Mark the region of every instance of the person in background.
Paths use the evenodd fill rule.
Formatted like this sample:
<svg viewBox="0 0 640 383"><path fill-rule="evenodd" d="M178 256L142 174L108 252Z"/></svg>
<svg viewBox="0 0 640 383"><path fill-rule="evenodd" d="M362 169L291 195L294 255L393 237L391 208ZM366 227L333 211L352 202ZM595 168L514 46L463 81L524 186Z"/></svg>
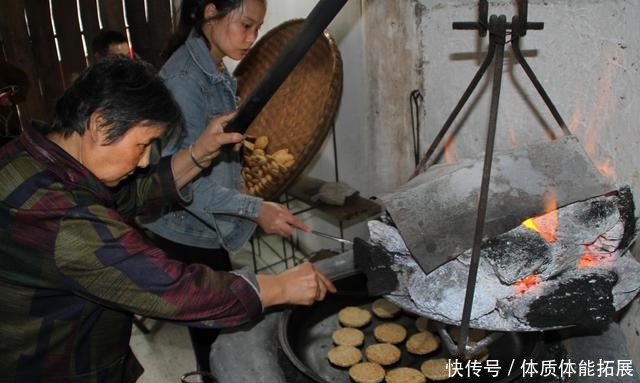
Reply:
<svg viewBox="0 0 640 383"><path fill-rule="evenodd" d="M99 31L93 39L91 44L92 54L90 61L90 64L94 64L108 57L117 56L133 58L128 41L125 35L120 32L113 30L106 30L104 29ZM80 73L74 71L69 78L69 85L79 77Z"/></svg>
<svg viewBox="0 0 640 383"><path fill-rule="evenodd" d="M56 102L52 124L26 127L21 135L0 148L0 336L0 367L3 382L25 382L127 383L136 381L143 371L129 347L133 315L137 314L192 326L216 328L236 326L260 315L266 307L283 304L312 304L336 288L308 262L276 275L257 275L247 269L230 272L216 271L202 264L187 264L168 258L163 250L147 242L133 223L135 216L175 202L188 204L192 199L191 181L218 156L223 145L241 142L243 136L236 133L222 133L222 126L231 116L226 115L211 120L192 144L193 152L183 148L149 168L150 148L154 142L169 134L182 124L180 109L152 66L142 61L115 57L102 60L84 71Z"/></svg>
<svg viewBox="0 0 640 383"><path fill-rule="evenodd" d="M186 130L184 135L166 145L165 155L186 148L194 155L199 155L197 148L192 145L212 118L237 109L236 81L223 62L225 56L238 61L246 55L256 40L266 12L266 0L182 0L178 29L170 40L164 53L167 60L160 70L161 76L179 104L185 118ZM230 270L232 266L228 253L239 250L250 238L257 225L268 234L290 236L294 229L310 230L305 224L281 204L265 201L241 192L241 157L238 152L228 150L222 152L211 165L202 164L202 172L194 183L194 201L188 207L170 212L154 222L146 222L145 226L152 234L153 240L172 257L190 263L203 263L217 270ZM208 370L210 345L217 335L217 331L190 328L190 333L199 369Z"/></svg>
<svg viewBox="0 0 640 383"><path fill-rule="evenodd" d="M96 62L106 57L113 55L120 55L125 57L134 58L127 39L125 35L120 32L112 30L100 30L97 35L93 38L92 43L93 61Z"/></svg>

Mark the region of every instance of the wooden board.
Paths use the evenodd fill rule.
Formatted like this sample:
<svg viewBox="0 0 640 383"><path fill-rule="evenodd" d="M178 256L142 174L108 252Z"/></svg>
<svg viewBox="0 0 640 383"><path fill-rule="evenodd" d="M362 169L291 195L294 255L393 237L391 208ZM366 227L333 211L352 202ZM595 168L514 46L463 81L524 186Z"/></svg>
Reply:
<svg viewBox="0 0 640 383"><path fill-rule="evenodd" d="M50 3L53 9L50 15L49 1L35 0L0 0L0 54L6 61L19 67L27 74L31 85L26 100L19 104L21 126L31 119L49 120L54 103L61 94L71 78L72 74L79 73L88 65L87 61L92 61L92 41L100 29L98 14L99 9L104 28L126 33L123 4L121 0L55 0ZM145 16L145 0L125 0L133 47L141 57L157 66L161 63L160 54L173 31L171 15L172 0L147 0L149 9L149 22ZM62 63L59 62L52 24L52 18L56 26ZM85 57L82 35L89 55L89 60ZM25 12L29 25L25 20Z"/></svg>
<svg viewBox="0 0 640 383"><path fill-rule="evenodd" d="M58 45L60 49L63 80L65 87L71 82L74 76L80 74L87 66L82 44L80 28L77 13L76 2L64 1L54 1L52 4L52 10L56 28Z"/></svg>
<svg viewBox="0 0 640 383"><path fill-rule="evenodd" d="M154 54L152 45L150 44L151 38L148 25L145 14L145 0L125 0L125 4L127 17L130 27L129 29L131 38L132 49L139 55L141 59L146 60L153 63Z"/></svg>
<svg viewBox="0 0 640 383"><path fill-rule="evenodd" d="M97 5L95 0L80 0L80 14L86 43L89 56L89 60L91 63L93 54L92 45L93 40L99 31L100 30Z"/></svg>
<svg viewBox="0 0 640 383"><path fill-rule="evenodd" d="M13 0L11 1L0 1L0 31L3 41L3 48L8 62L21 68L27 75L32 86L27 95L27 99L19 105L22 118L22 125L30 119L35 118L44 119L46 116L43 99L41 94L33 84L37 84L38 74L34 57L32 53L30 41L24 16L25 6L25 0ZM49 63L46 65L55 65L55 63Z"/></svg>
<svg viewBox="0 0 640 383"><path fill-rule="evenodd" d="M151 44L152 56L147 59L152 63L157 66L161 65L161 60L160 55L165 46L172 34L171 5L169 1L165 0L147 0L148 4L149 19L148 22L150 36L153 36L148 43Z"/></svg>
<svg viewBox="0 0 640 383"><path fill-rule="evenodd" d="M100 12L103 28L104 29L114 30L123 33L125 32L125 27L124 14L122 6L122 2L118 0L99 0Z"/></svg>
<svg viewBox="0 0 640 383"><path fill-rule="evenodd" d="M39 28L31 28L31 40L34 58L37 63L51 63L47 65L37 65L36 68L42 93L45 112L47 116L51 116L55 102L64 90L63 82L60 70L51 21L51 16L49 7L42 7L42 0L26 0L26 7L27 15L30 25L37 25ZM37 91L37 84L32 84L32 91Z"/></svg>

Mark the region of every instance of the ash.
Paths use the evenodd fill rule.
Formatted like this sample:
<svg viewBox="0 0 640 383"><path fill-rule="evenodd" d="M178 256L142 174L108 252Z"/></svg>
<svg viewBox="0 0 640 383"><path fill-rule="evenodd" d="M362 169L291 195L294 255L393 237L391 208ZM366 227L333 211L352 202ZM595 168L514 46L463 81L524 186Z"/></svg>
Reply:
<svg viewBox="0 0 640 383"><path fill-rule="evenodd" d="M629 237L635 238L635 222L630 226L628 212L620 208L628 205L629 194L623 193L597 197L565 206L557 210L556 241L547 242L537 233L521 225L512 230L485 241L482 246L470 324L472 328L502 331L532 331L577 325L597 327L610 322L614 313L628 304L640 290L640 263L628 253ZM396 228L378 221L370 221L369 226L371 241L386 248L392 259L390 268L396 273L398 285L385 296L408 311L445 323L460 325L466 290L471 250L466 251L426 275L412 256ZM523 291L514 285L522 279L535 274L539 281ZM587 253L592 257L592 262L582 265L583 256Z"/></svg>

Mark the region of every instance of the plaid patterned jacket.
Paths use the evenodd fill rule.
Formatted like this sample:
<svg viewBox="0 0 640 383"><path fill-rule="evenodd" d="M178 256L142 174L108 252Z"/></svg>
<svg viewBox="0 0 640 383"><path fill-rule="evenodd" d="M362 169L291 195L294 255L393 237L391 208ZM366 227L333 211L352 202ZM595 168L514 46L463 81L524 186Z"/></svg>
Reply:
<svg viewBox="0 0 640 383"><path fill-rule="evenodd" d="M85 168L57 146L32 129L27 129L20 137L0 149L0 382L134 382L143 371L129 347L133 313L200 326L221 327L238 325L261 313L262 308L256 286L246 277L230 273L216 272L202 265L185 265L167 258L161 250L148 244L128 222L145 208L152 208L174 202L180 198L174 182L169 158L163 159L155 169L113 191L104 186Z"/></svg>

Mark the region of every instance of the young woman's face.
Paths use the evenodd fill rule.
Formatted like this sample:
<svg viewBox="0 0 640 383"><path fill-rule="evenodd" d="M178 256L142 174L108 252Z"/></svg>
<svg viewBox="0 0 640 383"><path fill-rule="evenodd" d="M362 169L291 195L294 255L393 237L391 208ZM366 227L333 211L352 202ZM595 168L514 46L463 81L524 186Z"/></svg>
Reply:
<svg viewBox="0 0 640 383"><path fill-rule="evenodd" d="M206 34L210 44L212 54L217 61L221 61L223 57L229 57L235 60L240 60L246 55L257 38L259 30L263 23L266 11L266 4L264 0L244 0L243 4L232 11L222 19L214 19L203 27L203 32ZM205 16L208 11L212 10L205 10ZM207 6L216 9L212 5Z"/></svg>
<svg viewBox="0 0 640 383"><path fill-rule="evenodd" d="M91 146L87 153L83 155L83 164L104 184L111 187L115 186L132 174L138 167L143 168L148 166L152 142L163 135L166 128L162 125L139 124L129 129L121 138L109 144L105 144L105 136L102 131L96 134L96 139L91 141Z"/></svg>

